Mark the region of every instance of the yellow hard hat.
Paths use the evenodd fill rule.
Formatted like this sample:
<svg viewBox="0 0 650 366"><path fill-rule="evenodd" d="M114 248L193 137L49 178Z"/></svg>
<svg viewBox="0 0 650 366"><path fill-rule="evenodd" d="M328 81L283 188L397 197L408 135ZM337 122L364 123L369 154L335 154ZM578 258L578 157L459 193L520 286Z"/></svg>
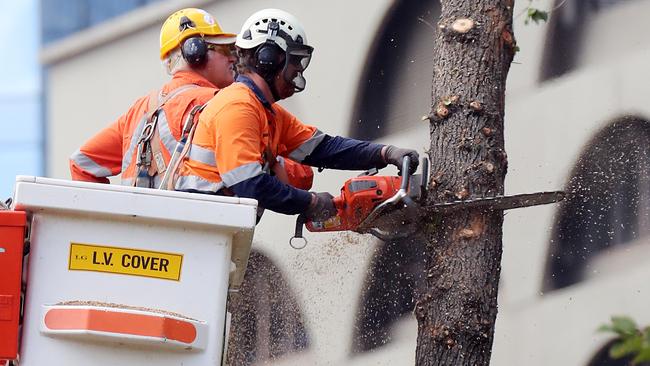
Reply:
<svg viewBox="0 0 650 366"><path fill-rule="evenodd" d="M185 39L197 35L211 37L215 37L211 43L217 43L230 44L235 42L236 38L236 34L228 33L223 32L221 28L212 15L202 9L192 8L187 8L178 11L169 16L162 26L160 36L160 58L165 59L166 55L180 45Z"/></svg>

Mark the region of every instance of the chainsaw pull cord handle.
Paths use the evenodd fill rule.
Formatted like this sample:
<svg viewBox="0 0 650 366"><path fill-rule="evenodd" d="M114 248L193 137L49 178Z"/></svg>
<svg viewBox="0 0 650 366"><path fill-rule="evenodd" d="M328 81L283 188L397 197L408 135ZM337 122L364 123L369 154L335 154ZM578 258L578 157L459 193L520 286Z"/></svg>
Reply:
<svg viewBox="0 0 650 366"><path fill-rule="evenodd" d="M298 250L305 248L307 244L307 239L303 237L303 227L307 220L305 214L301 214L297 216L294 235L291 239L290 237L289 243L292 248ZM302 240L302 245L298 244L299 240Z"/></svg>

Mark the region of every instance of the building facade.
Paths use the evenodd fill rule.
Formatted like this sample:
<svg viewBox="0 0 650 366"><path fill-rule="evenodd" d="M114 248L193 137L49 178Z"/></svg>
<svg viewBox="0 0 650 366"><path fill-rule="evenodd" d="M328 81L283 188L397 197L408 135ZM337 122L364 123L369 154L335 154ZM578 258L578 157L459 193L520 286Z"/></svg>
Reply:
<svg viewBox="0 0 650 366"><path fill-rule="evenodd" d="M505 135L509 164L505 192L512 194L565 188L571 195L564 204L513 210L505 215L499 310L492 358L495 365L615 365L601 356L610 338L595 331L613 315L628 314L642 324L650 324L649 260L650 202L650 103L650 40L646 36L645 14L650 14L650 0L562 0L535 2L535 7L553 9L549 23L524 25L525 2L516 3L515 33L520 49L511 68L507 88ZM383 243L373 238L350 233L308 234L309 246L297 252L288 246L296 218L267 213L257 230L245 297L234 306L233 346L230 353L236 364L413 365L417 327L412 311L412 294L418 285L421 265L417 243ZM393 0L309 2L294 0L277 0L271 6L290 11L302 21L315 54L306 73L307 90L282 103L303 121L328 132L415 148L422 152L428 148L428 125L420 120L430 110L433 39L440 7L436 1ZM41 57L46 69L46 175L69 179L67 158L87 138L118 117L135 98L159 86L166 78L158 60L158 32L163 20L173 11L188 6L202 7L214 14L225 30L237 32L244 18L269 4L258 0L176 1L168 0L142 7L44 46ZM336 192L352 173L328 171L316 174L314 190Z"/></svg>

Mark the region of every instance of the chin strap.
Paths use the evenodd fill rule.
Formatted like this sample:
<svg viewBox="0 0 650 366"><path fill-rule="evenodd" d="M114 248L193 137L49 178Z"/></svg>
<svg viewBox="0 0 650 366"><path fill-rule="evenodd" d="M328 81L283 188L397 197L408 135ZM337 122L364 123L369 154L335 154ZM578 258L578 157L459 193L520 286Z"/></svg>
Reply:
<svg viewBox="0 0 650 366"><path fill-rule="evenodd" d="M274 101L278 101L281 100L279 93L275 85L274 81L275 77L265 77L264 79L269 87L269 88L274 99Z"/></svg>

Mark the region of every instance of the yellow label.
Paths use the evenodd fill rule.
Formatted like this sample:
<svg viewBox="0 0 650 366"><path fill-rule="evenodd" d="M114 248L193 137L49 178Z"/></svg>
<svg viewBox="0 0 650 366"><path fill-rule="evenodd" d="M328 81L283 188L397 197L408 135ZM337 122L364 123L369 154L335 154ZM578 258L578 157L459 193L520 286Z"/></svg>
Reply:
<svg viewBox="0 0 650 366"><path fill-rule="evenodd" d="M179 280L181 271L183 255L143 250L102 246L75 243L70 242L69 270L91 271L113 273L173 280Z"/></svg>

